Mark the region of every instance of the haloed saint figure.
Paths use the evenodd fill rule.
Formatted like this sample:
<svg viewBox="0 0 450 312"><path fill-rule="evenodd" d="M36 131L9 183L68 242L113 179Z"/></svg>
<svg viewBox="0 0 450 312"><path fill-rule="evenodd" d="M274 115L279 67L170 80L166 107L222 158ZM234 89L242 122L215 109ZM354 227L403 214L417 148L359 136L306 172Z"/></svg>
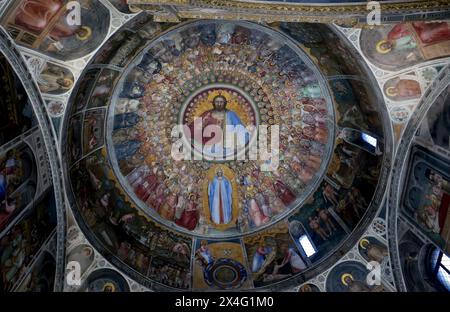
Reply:
<svg viewBox="0 0 450 312"><path fill-rule="evenodd" d="M219 94L213 98L212 103L213 108L202 113L197 120L190 123L189 126L192 136L201 131L202 143L204 147L203 150L204 154L220 158L226 156L233 155L236 149L232 147L237 146L239 148L246 145L249 141L249 133L245 127L247 126L241 120L237 113L231 109L227 109L228 102L225 96ZM233 145L230 146L226 144L226 139L232 139Z"/></svg>
<svg viewBox="0 0 450 312"><path fill-rule="evenodd" d="M217 171L215 176L209 184L208 187L208 200L210 212L211 220L213 223L218 225L222 224L226 224L230 223L233 219L232 204L232 186L230 182L224 175L222 169L219 168Z"/></svg>

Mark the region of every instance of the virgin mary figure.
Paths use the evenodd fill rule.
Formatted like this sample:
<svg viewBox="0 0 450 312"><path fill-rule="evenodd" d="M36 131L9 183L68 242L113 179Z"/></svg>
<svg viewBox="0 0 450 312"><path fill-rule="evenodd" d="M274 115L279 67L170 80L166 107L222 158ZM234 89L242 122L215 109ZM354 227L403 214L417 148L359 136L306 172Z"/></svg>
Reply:
<svg viewBox="0 0 450 312"><path fill-rule="evenodd" d="M211 220L214 224L227 224L231 222L233 218L232 215L232 186L229 180L223 175L223 171L220 169L218 169L215 176L208 186L208 200L210 212Z"/></svg>

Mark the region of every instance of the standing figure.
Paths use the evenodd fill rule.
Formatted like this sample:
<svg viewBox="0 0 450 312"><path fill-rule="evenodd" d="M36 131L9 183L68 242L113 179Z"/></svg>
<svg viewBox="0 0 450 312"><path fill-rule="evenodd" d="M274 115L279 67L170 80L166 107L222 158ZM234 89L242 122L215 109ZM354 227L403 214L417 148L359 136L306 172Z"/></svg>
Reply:
<svg viewBox="0 0 450 312"><path fill-rule="evenodd" d="M263 213L259 206L257 202L254 198L250 198L247 202L248 207L249 215L254 226L258 227L269 222L270 218Z"/></svg>
<svg viewBox="0 0 450 312"><path fill-rule="evenodd" d="M208 188L208 198L211 220L215 224L227 224L231 222L233 218L232 211L232 186L229 180L223 175L223 171L219 168L216 173L216 175L213 180L209 183Z"/></svg>
<svg viewBox="0 0 450 312"><path fill-rule="evenodd" d="M336 207L338 204L337 194L336 192L330 184L326 184L326 185L324 188L322 193L326 201L331 203L332 205Z"/></svg>
<svg viewBox="0 0 450 312"><path fill-rule="evenodd" d="M187 206L182 212L180 216L175 222L178 225L187 229L191 231L195 229L199 220L199 214L197 210L197 207L196 198L195 194L191 194L190 193L188 202L186 206Z"/></svg>
<svg viewBox="0 0 450 312"><path fill-rule="evenodd" d="M316 211L320 220L324 223L328 231L329 235L331 235L336 229L336 227L333 222L328 211L325 209L317 209Z"/></svg>
<svg viewBox="0 0 450 312"><path fill-rule="evenodd" d="M277 196L278 196L285 206L289 206L296 198L295 196L289 188L280 180L276 180L273 184L273 186L276 192Z"/></svg>
<svg viewBox="0 0 450 312"><path fill-rule="evenodd" d="M167 189L165 193L167 197L165 201L161 206L158 212L163 218L167 220L172 221L174 220L175 214L176 206L178 202L178 194L174 192L175 193L169 193L171 192Z"/></svg>
<svg viewBox="0 0 450 312"><path fill-rule="evenodd" d="M309 217L309 226L314 232L320 236L323 241L324 239L324 241L328 239L328 235L325 230L321 227L319 220L320 219L316 216L317 217Z"/></svg>

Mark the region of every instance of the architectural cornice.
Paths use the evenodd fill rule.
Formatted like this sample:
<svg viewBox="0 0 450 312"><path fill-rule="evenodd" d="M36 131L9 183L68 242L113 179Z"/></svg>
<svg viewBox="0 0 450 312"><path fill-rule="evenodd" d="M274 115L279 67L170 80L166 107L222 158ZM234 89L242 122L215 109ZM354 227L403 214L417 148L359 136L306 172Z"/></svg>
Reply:
<svg viewBox="0 0 450 312"><path fill-rule="evenodd" d="M160 11L169 11L180 19L187 18L248 20L263 22L273 22L277 21L292 22L302 21L307 22L338 23L352 24L365 23L368 15L371 10L364 1L357 3L350 3L346 2L330 4L322 3L290 3L271 1L212 0L128 0L128 4L143 10ZM406 20L437 19L442 19L450 14L450 3L446 0L417 0L415 1L398 1L380 2L381 15L383 22Z"/></svg>

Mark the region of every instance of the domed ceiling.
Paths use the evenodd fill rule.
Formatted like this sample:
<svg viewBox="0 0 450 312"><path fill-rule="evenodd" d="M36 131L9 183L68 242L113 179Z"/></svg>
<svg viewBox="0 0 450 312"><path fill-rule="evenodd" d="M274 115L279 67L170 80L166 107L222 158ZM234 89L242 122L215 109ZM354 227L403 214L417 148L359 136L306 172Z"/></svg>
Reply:
<svg viewBox="0 0 450 312"><path fill-rule="evenodd" d="M107 142L110 146L108 155L121 183L142 209L159 221L177 229L209 237L238 237L262 229L280 220L308 197L325 171L330 158L334 134L334 110L323 78L307 56L281 34L254 24L206 22L197 22L172 30L151 43L128 67L117 87L116 97L110 105L107 126ZM252 159L240 153L257 138L244 127L252 127L279 125L281 121L279 152L283 159ZM244 136L245 144L233 154L233 148L208 142L207 127L214 125L221 127L235 126L229 130ZM192 154L180 160L171 152L179 138L172 135L174 125L186 125L190 131L183 131L181 140L187 140L190 147L195 130L201 130L204 136L198 143L193 137ZM221 210L212 203L215 194L212 184L220 171L226 180L226 206ZM169 207L164 207L164 200L169 197ZM218 106L220 101L225 101L223 109ZM194 125L196 118L204 124ZM192 213L182 215L185 208ZM225 122L219 120L224 113ZM282 182L290 180L289 186Z"/></svg>
<svg viewBox="0 0 450 312"><path fill-rule="evenodd" d="M450 22L421 20L446 17L446 1L436 0L423 7L420 2L382 1L383 24L378 27L360 27L367 22L367 4L357 1L202 1L175 3L168 1L64 0L0 1L0 60L2 96L0 110L0 288L9 291L206 291L273 290L311 292L444 290L440 269L443 256L449 251L448 226L448 111L448 66L450 58ZM380 283L373 285L366 278L373 263L379 264ZM78 10L82 16L79 25L69 18ZM393 24L389 21L406 19L406 15L417 22Z"/></svg>
<svg viewBox="0 0 450 312"><path fill-rule="evenodd" d="M122 33L115 34L104 46L116 43L112 56L99 51L82 75L70 101L72 114L68 120L66 152L68 178L73 194L74 211L89 240L113 263L145 285L156 288L193 289L219 289L285 288L321 271L320 265L332 261L338 250L342 252L357 242L356 232L364 231L378 208L380 194L384 193L383 172L390 161L391 140L388 127L380 122L387 113L377 101L381 94L369 84L370 74L364 64L349 56L355 53L346 42L326 26L316 27L314 36L310 31L313 26L306 24L282 24L278 27L268 27L249 22L199 21L174 25L158 24L145 17L124 26L130 36L119 44ZM214 138L208 127L216 126L236 136L238 149ZM259 147L269 144L268 157L251 153L257 142ZM270 134L265 142L260 141L264 126ZM269 256L275 259L267 265Z"/></svg>

